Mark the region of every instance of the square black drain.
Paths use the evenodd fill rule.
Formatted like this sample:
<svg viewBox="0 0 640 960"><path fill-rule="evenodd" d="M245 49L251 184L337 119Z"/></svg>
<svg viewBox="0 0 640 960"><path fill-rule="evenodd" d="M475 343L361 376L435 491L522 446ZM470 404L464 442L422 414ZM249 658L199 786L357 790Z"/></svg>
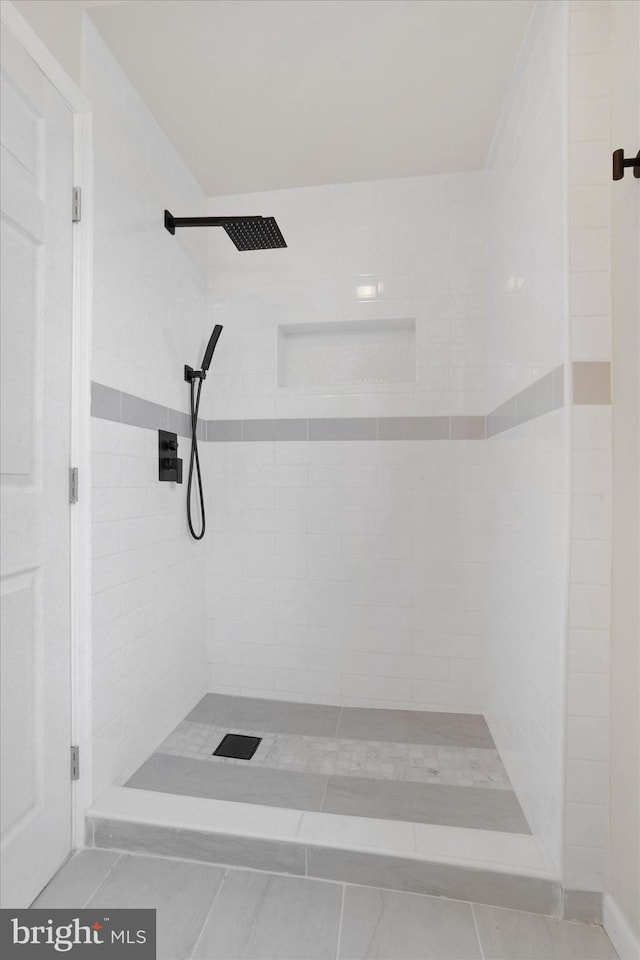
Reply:
<svg viewBox="0 0 640 960"><path fill-rule="evenodd" d="M226 734L212 755L230 758L248 760L252 758L258 747L261 742L261 738L237 734Z"/></svg>

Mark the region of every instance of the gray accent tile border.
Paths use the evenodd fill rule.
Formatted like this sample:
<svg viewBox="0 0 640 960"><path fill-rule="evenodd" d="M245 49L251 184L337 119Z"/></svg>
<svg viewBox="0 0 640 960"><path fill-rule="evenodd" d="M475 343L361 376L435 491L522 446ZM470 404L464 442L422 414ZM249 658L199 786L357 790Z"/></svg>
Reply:
<svg viewBox="0 0 640 960"><path fill-rule="evenodd" d="M256 419L242 420L242 441L299 441L307 439L307 419L280 418L278 419Z"/></svg>
<svg viewBox="0 0 640 960"><path fill-rule="evenodd" d="M507 430L542 416L564 406L564 366L562 365L537 380L494 409L487 415L486 436L490 438Z"/></svg>
<svg viewBox="0 0 640 960"><path fill-rule="evenodd" d="M317 418L308 420L308 439L315 441L348 440L378 440L378 429L379 419L371 417L364 418Z"/></svg>
<svg viewBox="0 0 640 960"><path fill-rule="evenodd" d="M181 437L190 437L191 431L190 418L189 414L168 408L167 426L167 430L176 434Z"/></svg>
<svg viewBox="0 0 640 960"><path fill-rule="evenodd" d="M400 440L404 441L423 440L448 440L451 436L451 417L443 416L424 417L420 416L412 417L396 417L390 418L384 417L378 418L378 435L380 440Z"/></svg>
<svg viewBox="0 0 640 960"><path fill-rule="evenodd" d="M207 436L206 438L208 442L217 442L242 441L242 420L211 420L207 422Z"/></svg>
<svg viewBox="0 0 640 960"><path fill-rule="evenodd" d="M564 369L561 365L525 388L485 416L429 416L337 418L291 418L199 421L198 438L210 442L299 441L376 441L484 440L562 407L565 402ZM151 429L168 429L183 437L190 436L190 419L187 413L163 406L92 381L91 414L95 417ZM611 363L576 361L573 365L573 404L611 404Z"/></svg>
<svg viewBox="0 0 640 960"><path fill-rule="evenodd" d="M153 429L167 429L169 409L163 406L127 393L122 393L122 422L131 425Z"/></svg>
<svg viewBox="0 0 640 960"><path fill-rule="evenodd" d="M494 436L517 425L516 399L514 397L504 402L487 415L486 422L486 434L487 438Z"/></svg>
<svg viewBox="0 0 640 960"><path fill-rule="evenodd" d="M91 415L98 418L109 420L117 422L121 422L122 404L122 396L121 392L96 382L92 382L91 387Z"/></svg>
<svg viewBox="0 0 640 960"><path fill-rule="evenodd" d="M434 440L463 439L478 440L485 438L485 416L433 416L425 417L302 418L199 420L198 437L202 442L321 441ZM150 429L168 429L182 437L190 438L190 417L188 413L165 407L95 382L92 382L91 416Z"/></svg>
<svg viewBox="0 0 640 960"><path fill-rule="evenodd" d="M458 440L463 439L484 440L486 437L486 416L451 416L451 440Z"/></svg>
<svg viewBox="0 0 640 960"><path fill-rule="evenodd" d="M92 819L96 847L222 864L337 881L444 897L524 910L531 913L557 916L560 911L560 884L555 880L504 873L419 859L306 844L295 841L280 841L99 818Z"/></svg>
<svg viewBox="0 0 640 960"><path fill-rule="evenodd" d="M600 404L607 405L611 403L611 364L607 361L574 361L573 366L573 404Z"/></svg>

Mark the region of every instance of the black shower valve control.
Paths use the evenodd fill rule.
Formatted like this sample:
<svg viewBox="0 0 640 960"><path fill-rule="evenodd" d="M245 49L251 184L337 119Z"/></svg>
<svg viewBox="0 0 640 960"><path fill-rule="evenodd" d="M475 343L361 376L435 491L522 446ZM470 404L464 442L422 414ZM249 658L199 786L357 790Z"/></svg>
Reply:
<svg viewBox="0 0 640 960"><path fill-rule="evenodd" d="M178 445L177 434L162 430L158 430L158 439L159 480L169 482L182 483L182 459L177 457Z"/></svg>

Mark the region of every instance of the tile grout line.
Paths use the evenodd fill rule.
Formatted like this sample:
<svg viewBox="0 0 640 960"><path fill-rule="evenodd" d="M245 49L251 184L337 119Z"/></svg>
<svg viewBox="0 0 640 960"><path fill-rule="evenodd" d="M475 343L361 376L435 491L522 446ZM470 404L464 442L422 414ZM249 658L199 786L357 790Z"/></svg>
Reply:
<svg viewBox="0 0 640 960"><path fill-rule="evenodd" d="M339 960L341 949L342 932L343 926L344 908L346 893L346 883L342 882L342 892L340 913L336 953L336 960Z"/></svg>
<svg viewBox="0 0 640 960"><path fill-rule="evenodd" d="M475 930L479 949L480 956L480 960L485 960L484 951L480 935L478 926L477 919L474 908L474 903L470 901L469 903L471 910Z"/></svg>
<svg viewBox="0 0 640 960"><path fill-rule="evenodd" d="M107 871L85 902L84 907L86 908L91 900L98 892L118 865L124 856L129 855L123 851L120 851L116 860ZM95 847L91 849L100 849Z"/></svg>
<svg viewBox="0 0 640 960"><path fill-rule="evenodd" d="M229 873L229 868L228 866L223 869L223 874L218 887L215 893L210 906L206 914L200 931L195 941L194 946L187 960L191 960L195 957L197 949L203 936L215 904L218 898Z"/></svg>
<svg viewBox="0 0 640 960"><path fill-rule="evenodd" d="M325 786L319 808L317 812L322 813L324 804L326 799L327 789L328 791L329 780L331 779L331 775L327 775Z"/></svg>
<svg viewBox="0 0 640 960"><path fill-rule="evenodd" d="M332 739L338 739L339 730L342 718L344 707L340 706L334 735Z"/></svg>

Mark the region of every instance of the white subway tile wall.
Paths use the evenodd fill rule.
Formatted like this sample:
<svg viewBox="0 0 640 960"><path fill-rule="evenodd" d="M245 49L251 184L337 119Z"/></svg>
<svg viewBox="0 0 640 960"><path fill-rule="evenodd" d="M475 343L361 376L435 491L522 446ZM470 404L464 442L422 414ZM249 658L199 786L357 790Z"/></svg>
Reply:
<svg viewBox="0 0 640 960"><path fill-rule="evenodd" d="M482 483L485 443L476 441L332 441L270 442L207 444L209 559L208 590L210 689L223 692L357 705L482 711L485 553L483 502L469 486Z"/></svg>
<svg viewBox="0 0 640 960"><path fill-rule="evenodd" d="M488 426L486 481L487 494L488 562L486 657L487 690L486 715L501 755L534 832L540 837L559 871L562 860L562 768L564 725L564 681L567 477L567 432L563 408L494 436ZM491 410L563 363L567 355L564 234L565 224L564 176L566 33L564 4L537 4L510 85L490 153L486 173L487 211L489 227L487 269L487 410Z"/></svg>
<svg viewBox="0 0 640 960"><path fill-rule="evenodd" d="M205 692L205 594L204 549L189 540L185 528L183 487L157 483L157 432L96 417L92 418L93 568L94 777L96 794L143 759ZM199 188L92 25L87 21L85 89L93 108L95 167L94 310L92 376L95 381L155 403L186 409L182 367L186 359L198 362L207 335L205 250L193 238L173 238L159 228L165 206L198 212L205 201Z"/></svg>
<svg viewBox="0 0 640 960"><path fill-rule="evenodd" d="M481 172L295 189L232 197L210 198L209 214L274 214L288 245L285 249L238 254L223 231L209 230L201 239L209 244L210 290L214 319L226 325L207 383L206 416L213 419L292 417L455 415L484 413L484 401L483 176ZM285 339L291 324L367 321L416 321L416 368L405 382L335 383L337 370L328 371L329 387L312 384L278 388L278 328L283 325ZM345 367L345 379L355 379L362 348L355 332L353 353ZM345 338L344 326L336 326L336 337ZM376 326L363 325L368 336Z"/></svg>
<svg viewBox="0 0 640 960"><path fill-rule="evenodd" d="M611 296L609 263L611 149L617 144L610 144L610 2L593 2L588 9L572 0L569 17L570 59L569 117L576 118L569 131L569 240L571 356L578 364L572 416L572 482L568 657L567 664L567 749L565 835L565 887L591 891L603 891L607 857L609 697L609 659L611 607L611 408L608 404L607 362L611 359ZM596 402L583 404L582 390L590 384Z"/></svg>
<svg viewBox="0 0 640 960"><path fill-rule="evenodd" d="M379 437L395 430L391 442L375 441L375 422L349 418L475 415L484 411L482 367L484 330L481 276L482 174L462 174L293 190L208 201L210 213L275 215L289 247L239 256L225 236L209 231L211 288L215 317L226 326L205 388L208 418L343 417L343 433L334 422L309 423L310 441L210 444L206 450L209 515L208 634L211 690L222 692L369 706L482 711L483 698L484 566L483 442L439 440L439 420L378 420ZM406 382L356 383L368 346L360 343L326 375L327 386L280 387L278 339L306 324L355 320L416 322L416 364ZM345 349L357 334L337 325Z"/></svg>

